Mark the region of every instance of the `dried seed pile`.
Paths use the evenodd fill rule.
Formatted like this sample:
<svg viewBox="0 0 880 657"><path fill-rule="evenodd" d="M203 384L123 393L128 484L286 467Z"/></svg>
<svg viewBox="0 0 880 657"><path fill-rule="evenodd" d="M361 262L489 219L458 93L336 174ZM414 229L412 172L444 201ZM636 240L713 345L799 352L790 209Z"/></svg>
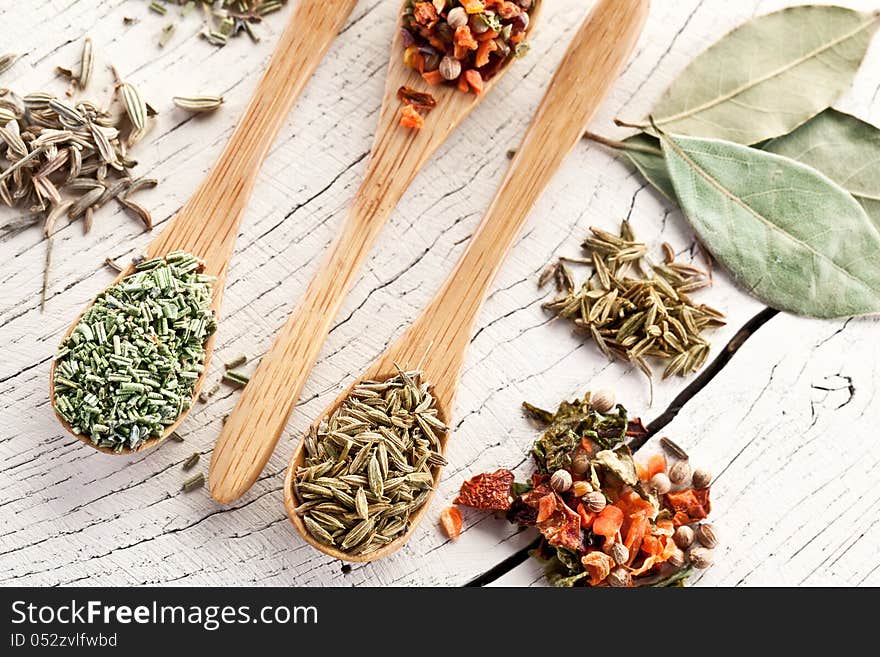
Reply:
<svg viewBox="0 0 880 657"><path fill-rule="evenodd" d="M261 41L256 27L266 16L279 10L287 4L286 0L154 0L148 3L149 10L167 17L170 8L177 6L180 17L184 18L198 8L202 14L204 26L199 36L215 46L225 46L230 38L246 33L254 43ZM159 44L162 48L170 41L176 29L176 24L173 20L165 25L160 35Z"/></svg>
<svg viewBox="0 0 880 657"><path fill-rule="evenodd" d="M660 439L664 449L675 459L670 466L664 454L655 454L644 463L635 460L625 440L647 434L639 419L630 420L623 405L613 405L613 394L601 391L572 402L563 402L554 413L524 404L530 415L547 426L532 448L538 470L527 483L517 483L512 472L504 469L478 475L463 483L455 504L493 512L506 511L508 521L524 527L535 527L544 538L532 555L543 561L549 581L556 586L666 587L681 586L694 570L710 567L719 536L714 526L706 520L711 512L711 474L705 470L691 470L687 453L667 438ZM451 537L461 532L461 522L451 512L440 518Z"/></svg>
<svg viewBox="0 0 880 657"><path fill-rule="evenodd" d="M95 445L116 450L135 448L148 438L160 436L191 404L194 387L204 368L205 342L216 328L214 313L210 308L214 277L202 273L203 262L188 253L179 251L136 264L136 271L102 293L85 313L57 353L54 380L54 399L56 410L72 427L74 432L88 436Z"/></svg>
<svg viewBox="0 0 880 657"><path fill-rule="evenodd" d="M553 278L561 295L542 306L557 316L572 321L576 328L592 338L608 359L618 358L635 364L652 380L652 371L646 359L651 357L668 361L662 377L690 374L700 369L709 355L711 345L701 336L704 330L724 325L724 315L712 307L692 301L690 294L709 285L711 281L707 273L689 264L676 263L672 248L664 243L664 263L652 265L648 260L646 245L637 241L628 222L624 221L619 236L594 228L582 245L589 258L575 261L593 266L593 274L578 287L563 259L543 271L539 284L543 286Z"/></svg>
<svg viewBox="0 0 880 657"><path fill-rule="evenodd" d="M297 468L293 491L301 505L296 509L311 535L319 541L355 555L367 554L389 543L406 531L411 515L424 505L430 496L434 479L432 469L446 463L441 453L439 436L448 430L439 417L429 383L423 381L420 373L400 371L398 375L382 382L370 381L359 384L339 407L317 427L312 427L305 439L306 458L304 466Z"/></svg>

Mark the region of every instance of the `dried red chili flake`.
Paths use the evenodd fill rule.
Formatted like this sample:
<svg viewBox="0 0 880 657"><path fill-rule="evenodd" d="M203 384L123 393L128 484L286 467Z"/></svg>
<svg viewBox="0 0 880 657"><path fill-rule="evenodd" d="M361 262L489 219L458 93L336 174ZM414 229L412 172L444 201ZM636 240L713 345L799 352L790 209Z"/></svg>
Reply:
<svg viewBox="0 0 880 657"><path fill-rule="evenodd" d="M665 495L665 501L667 506L675 512L675 516L679 521L679 525L683 519L682 514L688 518L688 522L683 524L689 524L698 520L706 519L711 511L710 496L710 489L687 489L676 492L670 492Z"/></svg>
<svg viewBox="0 0 880 657"><path fill-rule="evenodd" d="M468 506L483 510L506 511L510 508L512 503L511 488L515 477L511 471L504 469L500 469L493 473L486 473L478 475L463 483L461 487L459 496L454 500L455 504Z"/></svg>
<svg viewBox="0 0 880 657"><path fill-rule="evenodd" d="M399 99L406 105L410 105L421 111L425 114L434 109L437 105L436 99L429 93L419 92L409 87L401 86L398 90L397 94Z"/></svg>

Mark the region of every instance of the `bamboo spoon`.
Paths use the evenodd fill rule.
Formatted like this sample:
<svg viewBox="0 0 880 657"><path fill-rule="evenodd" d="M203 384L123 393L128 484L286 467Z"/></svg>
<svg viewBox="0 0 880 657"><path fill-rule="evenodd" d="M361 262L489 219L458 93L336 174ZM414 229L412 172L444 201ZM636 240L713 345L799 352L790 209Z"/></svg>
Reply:
<svg viewBox="0 0 880 657"><path fill-rule="evenodd" d="M221 304L228 265L238 233L238 229L260 168L280 128L301 92L351 12L357 0L300 0L297 5L246 110L217 163L189 201L158 237L146 247L146 257L158 257L180 248L205 260L205 274L216 276L211 308L217 313ZM127 448L119 452L93 445L87 436L77 434L55 409L56 415L64 428L83 442L105 453L130 453L156 446L175 430L186 416L187 410L161 436L148 439L133 450ZM214 346L216 333L205 343L205 372ZM54 381L55 365L54 361L50 371L50 394L54 404ZM134 272L133 266L118 274L112 285ZM198 394L204 379L204 373L195 384L194 397ZM79 316L64 336L69 336L79 320Z"/></svg>
<svg viewBox="0 0 880 657"><path fill-rule="evenodd" d="M225 424L212 454L209 479L211 495L220 503L229 503L240 497L252 486L270 458L341 305L373 243L406 189L433 153L491 90L509 67L510 61L487 83L482 96L461 92L450 86L430 87L438 105L426 118L426 126L418 132L399 127L400 100L397 95L399 87L426 88L422 77L402 63L402 40L399 28L393 41L385 89L377 130L365 176L341 231L337 236L300 302L279 332L274 342L262 359ZM543 2L536 1L531 12L529 34L536 24Z"/></svg>
<svg viewBox="0 0 880 657"><path fill-rule="evenodd" d="M361 376L360 380L383 380L396 374L396 363L405 368L420 362L423 379L434 382L433 394L441 417L449 427L460 372L475 320L500 264L538 197L581 136L584 129L602 102L635 46L649 11L650 0L600 0L586 19L564 57L509 169L469 246L434 299L398 341L389 348ZM406 533L387 545L367 555L355 556L318 542L309 533L295 510L297 505L292 486L296 468L305 459L302 441L290 460L285 482L285 505L292 523L307 542L329 556L348 561L371 561L385 556L404 545L429 506L429 500L412 516ZM349 388L324 413L328 416L350 392ZM438 467L435 471L435 488L441 472ZM445 450L448 434L440 440Z"/></svg>

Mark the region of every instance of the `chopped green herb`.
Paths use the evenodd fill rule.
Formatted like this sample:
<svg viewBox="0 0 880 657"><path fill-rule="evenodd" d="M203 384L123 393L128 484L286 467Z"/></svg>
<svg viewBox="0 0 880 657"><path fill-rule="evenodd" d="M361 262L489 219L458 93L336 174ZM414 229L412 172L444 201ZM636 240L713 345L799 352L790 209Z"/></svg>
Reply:
<svg viewBox="0 0 880 657"><path fill-rule="evenodd" d="M135 272L103 292L81 318L69 337L63 341L56 356L54 387L55 409L77 434L88 436L94 445L118 451L135 448L149 438L161 436L192 403L193 389L203 370L205 340L217 329L214 314L210 307L214 277L201 274L203 263L192 255L178 250L165 256L139 262Z"/></svg>

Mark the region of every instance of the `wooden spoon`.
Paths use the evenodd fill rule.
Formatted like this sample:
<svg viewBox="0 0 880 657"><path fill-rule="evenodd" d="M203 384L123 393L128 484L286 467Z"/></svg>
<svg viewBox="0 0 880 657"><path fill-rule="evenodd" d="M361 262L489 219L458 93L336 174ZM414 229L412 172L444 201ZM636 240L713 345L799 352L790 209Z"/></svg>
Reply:
<svg viewBox="0 0 880 657"><path fill-rule="evenodd" d="M147 257L161 256L175 250L184 250L205 260L205 274L217 276L211 307L217 313L221 304L228 265L238 233L238 229L260 168L280 128L298 97L358 0L299 0L286 28L238 126L213 169L189 201L158 237L149 244L145 251ZM82 441L105 453L124 454L155 447L175 430L187 415L186 411L159 437L151 437L132 450L127 448L120 451L95 446L87 436L77 434L55 409L56 416L64 427ZM205 373L214 345L216 333L206 342ZM50 370L50 395L54 403L54 383L55 361ZM116 277L111 285L134 272L130 266ZM194 397L198 394L204 379L204 373L195 384ZM79 316L64 336L69 336L79 320Z"/></svg>
<svg viewBox="0 0 880 657"><path fill-rule="evenodd" d="M510 61L487 83L481 96L461 92L450 86L428 87L422 77L404 64L401 30L397 29L393 40L385 90L377 130L365 176L341 231L337 236L300 302L279 332L274 342L262 359L225 424L212 454L209 479L211 495L220 503L229 503L240 497L252 486L272 454L341 305L372 245L405 191L428 159L496 84L509 67ZM418 132L399 126L401 102L397 92L403 86L430 90L438 105L425 119L425 127ZM536 2L531 12L529 33L536 24L543 2Z"/></svg>
<svg viewBox="0 0 880 657"><path fill-rule="evenodd" d="M426 380L434 382L433 392L441 418L449 427L460 372L475 320L498 268L534 204L569 152L580 139L586 125L599 107L634 48L649 11L650 0L601 0L595 6L575 37L556 73L519 149L511 162L509 169L469 246L434 299L398 341L390 347L363 374L360 380L382 380L396 374L396 363L407 369L418 364ZM329 556L352 562L371 561L390 554L405 543L429 507L429 501L415 513L405 534L380 549L363 556L354 556L318 542L309 533L295 510L297 505L292 486L296 468L304 461L305 452L301 441L290 462L285 481L285 505L292 523L307 542ZM351 387L324 412L328 416L349 393ZM435 471L435 489L441 472L438 467ZM444 449L448 435L442 439Z"/></svg>

